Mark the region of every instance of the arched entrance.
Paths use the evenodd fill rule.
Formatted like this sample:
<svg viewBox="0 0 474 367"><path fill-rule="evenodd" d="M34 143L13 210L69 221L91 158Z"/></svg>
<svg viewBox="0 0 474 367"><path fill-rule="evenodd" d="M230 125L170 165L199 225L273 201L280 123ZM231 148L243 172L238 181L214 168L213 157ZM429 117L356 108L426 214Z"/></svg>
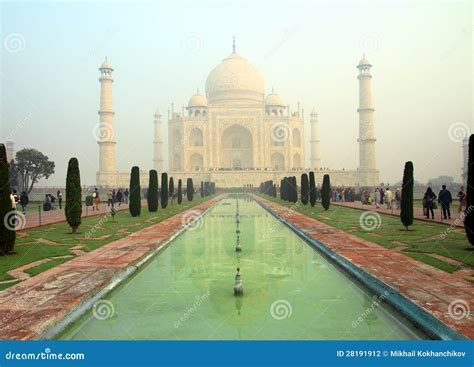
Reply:
<svg viewBox="0 0 474 367"><path fill-rule="evenodd" d="M220 168L229 169L245 169L253 167L253 157L252 136L249 130L239 125L234 125L224 130L221 141Z"/></svg>

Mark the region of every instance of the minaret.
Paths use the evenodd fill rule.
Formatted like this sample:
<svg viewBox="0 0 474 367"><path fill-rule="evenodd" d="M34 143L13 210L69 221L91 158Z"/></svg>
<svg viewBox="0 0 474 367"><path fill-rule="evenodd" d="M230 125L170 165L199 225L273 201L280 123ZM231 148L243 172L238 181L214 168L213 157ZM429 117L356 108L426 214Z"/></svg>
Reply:
<svg viewBox="0 0 474 367"><path fill-rule="evenodd" d="M364 55L357 67L359 70L358 81L359 79L359 106L358 110L359 116L359 161L360 181L360 185L365 186L374 186L378 184L378 172L376 167L375 146L376 141L375 136L373 117L374 110L372 98L371 82L372 76L370 72L371 65Z"/></svg>
<svg viewBox="0 0 474 367"><path fill-rule="evenodd" d="M313 170L320 170L321 166L320 159L320 149L319 128L319 124L318 115L313 107L313 110L310 115L311 136L310 143L311 147L310 168Z"/></svg>
<svg viewBox="0 0 474 367"><path fill-rule="evenodd" d="M98 111L100 118L100 127L98 137L99 151L99 165L98 184L104 186L110 186L115 184L113 178L116 173L115 141L114 138L114 124L113 120L114 116L112 100L112 85L113 81L112 74L113 70L112 65L108 62L106 58L99 69L101 74L99 80L101 84L100 103L100 110Z"/></svg>
<svg viewBox="0 0 474 367"><path fill-rule="evenodd" d="M9 164L12 161L10 160L14 160L15 156L14 147L14 142L9 140L7 140L6 143L6 150L7 160Z"/></svg>
<svg viewBox="0 0 474 367"><path fill-rule="evenodd" d="M158 109L157 109L154 115L154 169L158 172L163 172L163 154L162 156L163 148L162 130L161 123L161 115Z"/></svg>

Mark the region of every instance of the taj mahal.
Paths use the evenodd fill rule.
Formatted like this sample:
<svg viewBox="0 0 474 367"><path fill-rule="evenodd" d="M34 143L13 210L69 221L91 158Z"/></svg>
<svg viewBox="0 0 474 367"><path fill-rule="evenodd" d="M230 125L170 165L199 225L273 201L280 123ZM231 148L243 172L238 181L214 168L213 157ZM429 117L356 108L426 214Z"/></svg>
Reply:
<svg viewBox="0 0 474 367"><path fill-rule="evenodd" d="M261 181L272 180L277 183L286 176L296 176L314 169L317 183L321 183L323 174L329 174L334 186L376 186L380 182L375 156L375 137L373 117L374 110L371 88L371 65L364 55L357 66L359 85L359 167L353 170L323 170L321 164L319 121L317 112L313 109L309 116L310 127L309 140L310 144L309 165L306 165L304 111L298 103L297 110L291 110L281 95L273 90L266 96L264 79L255 66L237 53L234 39L232 53L212 70L207 79L204 94L199 91L190 98L187 106L176 112L173 103L168 111L168 173L176 179L193 178L194 182L213 181L220 188L241 187L251 185L257 186ZM114 116L112 98L113 69L111 63L106 59L99 68L101 89L100 95L99 150L99 170L97 174L97 185L104 187L125 187L129 185L130 172L120 172L116 170L114 127ZM165 170L162 125L162 116L158 110L154 113L154 147L153 168L160 173ZM143 170L141 176L142 185L148 185L148 170Z"/></svg>

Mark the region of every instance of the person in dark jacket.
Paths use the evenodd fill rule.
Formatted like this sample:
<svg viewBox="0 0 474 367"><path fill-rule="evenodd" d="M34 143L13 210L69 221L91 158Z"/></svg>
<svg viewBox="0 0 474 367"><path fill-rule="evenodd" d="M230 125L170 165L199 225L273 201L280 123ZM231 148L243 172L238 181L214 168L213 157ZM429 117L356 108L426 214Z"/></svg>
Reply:
<svg viewBox="0 0 474 367"><path fill-rule="evenodd" d="M439 193L438 197L438 201L441 205L442 208L443 218L446 219L448 218L451 219L450 209L450 205L452 202L452 196L449 190L446 189L446 185L442 185L442 189Z"/></svg>
<svg viewBox="0 0 474 367"><path fill-rule="evenodd" d="M20 197L20 204L22 208L22 212L24 216L26 214L27 206L29 202L29 199L27 193L24 191L23 191Z"/></svg>
<svg viewBox="0 0 474 367"><path fill-rule="evenodd" d="M423 206L425 210L425 215L427 219L429 219L429 215L431 211L432 220L433 218L434 220L434 212L433 207L435 202L436 196L432 190L430 186L428 188L424 195L423 200Z"/></svg>

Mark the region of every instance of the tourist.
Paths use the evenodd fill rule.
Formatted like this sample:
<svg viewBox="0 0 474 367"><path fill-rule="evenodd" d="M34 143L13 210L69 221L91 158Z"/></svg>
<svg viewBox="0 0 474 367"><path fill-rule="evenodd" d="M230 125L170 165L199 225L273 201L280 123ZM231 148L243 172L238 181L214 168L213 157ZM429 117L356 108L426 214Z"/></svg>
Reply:
<svg viewBox="0 0 474 367"><path fill-rule="evenodd" d="M124 196L124 200L125 204L128 204L129 192L129 190L127 189L125 189Z"/></svg>
<svg viewBox="0 0 474 367"><path fill-rule="evenodd" d="M380 207L381 201L381 192L379 188L376 188L375 193L375 205L377 209Z"/></svg>
<svg viewBox="0 0 474 367"><path fill-rule="evenodd" d="M54 203L56 199L55 197L50 194L49 194L51 206L51 210L54 210Z"/></svg>
<svg viewBox="0 0 474 367"><path fill-rule="evenodd" d="M383 188L384 187L380 188L380 204L383 205L384 201L384 195L385 193Z"/></svg>
<svg viewBox="0 0 474 367"><path fill-rule="evenodd" d="M432 220L433 218L434 220L434 208L436 196L432 190L430 186L428 188L424 195L423 200L423 207L425 211L425 215L427 219L429 219L429 215L431 211Z"/></svg>
<svg viewBox="0 0 474 367"><path fill-rule="evenodd" d="M119 206L121 206L123 198L123 194L121 189L119 189L116 195L116 202L117 202Z"/></svg>
<svg viewBox="0 0 474 367"><path fill-rule="evenodd" d="M59 207L59 209L62 209L62 195L59 189L57 192L57 196Z"/></svg>
<svg viewBox="0 0 474 367"><path fill-rule="evenodd" d="M49 194L47 194L46 193L45 198L43 205L43 211L50 211L51 209L51 198Z"/></svg>
<svg viewBox="0 0 474 367"><path fill-rule="evenodd" d="M18 197L17 192L16 190L12 190L14 191L10 194L11 206L12 210L16 210L16 205L18 201Z"/></svg>
<svg viewBox="0 0 474 367"><path fill-rule="evenodd" d="M112 190L110 188L107 192L107 199L108 197L107 205L108 207L111 206L113 207L113 196L114 194Z"/></svg>
<svg viewBox="0 0 474 367"><path fill-rule="evenodd" d="M400 210L401 206L401 192L400 188L398 188L396 189L395 198L397 209L398 210Z"/></svg>
<svg viewBox="0 0 474 367"><path fill-rule="evenodd" d="M441 205L442 212L444 220L445 219L451 219L450 206L452 202L452 196L449 190L447 190L446 185L442 185L442 189L439 193L438 197L438 201Z"/></svg>
<svg viewBox="0 0 474 367"><path fill-rule="evenodd" d="M466 210L467 206L467 195L465 191L464 186L462 186L461 185L460 190L457 195L457 196L459 200L459 207L458 212L460 213L465 210Z"/></svg>
<svg viewBox="0 0 474 367"><path fill-rule="evenodd" d="M99 210L99 205L100 201L99 192L97 188L95 188L93 194L92 193L93 201L93 211L95 210Z"/></svg>
<svg viewBox="0 0 474 367"><path fill-rule="evenodd" d="M20 197L20 204L22 208L22 212L24 216L26 214L27 206L29 202L29 200L28 196L25 191L23 191Z"/></svg>
<svg viewBox="0 0 474 367"><path fill-rule="evenodd" d="M387 208L388 209L392 209L392 205L393 195L388 186L385 191L384 198L385 198L384 202L385 201Z"/></svg>

